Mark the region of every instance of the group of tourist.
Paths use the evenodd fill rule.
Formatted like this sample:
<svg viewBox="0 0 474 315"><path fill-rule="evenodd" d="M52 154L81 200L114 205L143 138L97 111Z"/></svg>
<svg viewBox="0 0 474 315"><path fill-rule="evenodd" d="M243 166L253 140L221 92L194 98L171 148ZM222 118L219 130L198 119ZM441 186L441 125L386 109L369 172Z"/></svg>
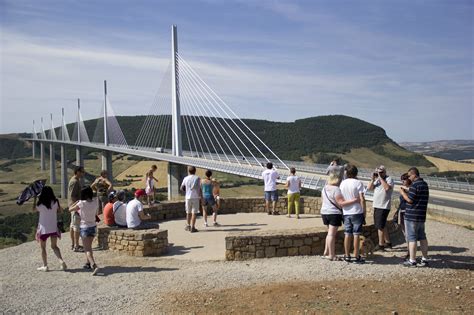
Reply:
<svg viewBox="0 0 474 315"><path fill-rule="evenodd" d="M323 257L333 261L341 260L361 265L365 261L360 254L360 246L363 227L366 223L366 191L373 191L373 220L378 236L378 243L375 247L374 251L383 251L392 247L387 226L387 220L390 212L392 196L394 189L394 180L387 173L385 166L381 165L376 168L372 175L367 187L357 178L358 170L356 166L351 164L339 165L337 160L333 160L327 169L328 180L321 192L322 200L321 214L323 223L328 229ZM403 265L407 267L424 267L428 265L428 244L424 228L429 192L426 182L421 178L417 168L413 167L401 176L402 185L400 189L400 205L394 217L398 224L398 217L407 243L407 253L404 257ZM276 206L278 200L277 181L280 177L272 163L267 163L266 168L262 173L264 184L265 210L270 215L279 215ZM288 218L295 210L296 218L299 218L299 207L301 180L296 174L296 170L292 167L286 181L285 187L288 191ZM335 249L337 229L344 224L344 254L342 258L336 256ZM422 256L420 260L416 260L417 241L420 242ZM353 248L353 256L351 256L351 248Z"/></svg>
<svg viewBox="0 0 474 315"><path fill-rule="evenodd" d="M374 250L383 251L392 246L387 227L387 220L390 211L394 182L382 164L376 168L366 189L361 181L357 179L358 171L356 166L349 164L341 166L334 160L327 169L328 179L321 193L322 201L321 214L323 222L328 229L323 257L333 261L341 260L358 264L365 263L360 254L360 241L366 217L366 204L365 191L373 191L374 225L378 233L378 243ZM84 268L92 271L94 276L99 270L93 255L92 245L99 219L98 215L103 212L104 224L123 228L140 229L147 228L146 221L151 219L150 214L145 214L143 204L147 202L150 206L155 202L154 185L157 181L154 174L157 168L154 164L145 176L146 188L135 190L134 199L126 203L125 191L115 191L106 171L102 171L99 177L89 186L83 186L84 167L76 167L68 186L68 209L71 214L70 233L72 251L85 253L86 262ZM420 176L418 169L414 167L401 176L400 205L394 219L399 220L407 241L407 252L403 265L409 267L423 267L428 265L428 244L424 228L429 192L427 184ZM218 226L217 213L220 206L220 185L212 176L212 171L207 170L203 179L196 175L196 167L188 166L188 174L179 188L185 193L186 231L197 232L196 221L198 213L203 212L204 227L208 227L207 217L212 214L213 226ZM37 270L48 271L46 248L46 240L51 237L51 248L60 262L60 269L67 269L56 240L61 236L57 224L57 215L62 209L51 187L45 186L33 206L39 213L39 223L36 235L41 247L43 265ZM277 182L280 176L270 161L262 173L264 184L265 210L270 215L280 215L276 208L278 199ZM300 191L302 184L301 180L296 174L296 169L292 167L285 183L288 201L288 218L294 212L298 220L300 217ZM344 254L342 258L336 256L335 249L337 229L344 224ZM416 255L418 240L421 246L422 257L417 262ZM83 245L78 244L80 238Z"/></svg>
<svg viewBox="0 0 474 315"><path fill-rule="evenodd" d="M387 227L387 221L391 206L392 195L394 188L394 181L387 173L386 168L382 165L376 168L365 190L361 181L357 179L358 171L357 167L353 165L338 166L335 160L328 169L329 178L326 185L322 190L322 204L321 213L324 225L328 227L325 250L323 256L331 260L341 260L335 254L336 233L338 228L344 223L344 255L342 259L347 262L352 262L357 264L364 263L364 259L360 256L360 237L362 233L362 227L365 223L366 212L365 191L373 191L373 220L378 236L378 243L374 251L384 251L392 246ZM400 189L400 205L394 217L397 222L399 218L406 239L408 252L404 257L403 265L407 267L424 267L428 265L428 244L424 228L429 192L429 187L421 177L417 168L413 167L401 176L402 185ZM422 256L420 260L416 261L417 242L420 242ZM350 254L351 245L353 249L353 259Z"/></svg>

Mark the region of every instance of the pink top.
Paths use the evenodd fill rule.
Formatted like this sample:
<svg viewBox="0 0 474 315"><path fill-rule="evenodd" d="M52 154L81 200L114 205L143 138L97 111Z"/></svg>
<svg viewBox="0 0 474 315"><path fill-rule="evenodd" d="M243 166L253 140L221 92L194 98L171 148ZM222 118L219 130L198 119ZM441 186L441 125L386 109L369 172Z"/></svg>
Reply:
<svg viewBox="0 0 474 315"><path fill-rule="evenodd" d="M39 218L38 229L37 233L41 235L47 234L54 233L58 231L57 226L57 213L59 205L55 202L51 205L51 209L49 209L44 205L42 204L36 207L36 209L39 213Z"/></svg>

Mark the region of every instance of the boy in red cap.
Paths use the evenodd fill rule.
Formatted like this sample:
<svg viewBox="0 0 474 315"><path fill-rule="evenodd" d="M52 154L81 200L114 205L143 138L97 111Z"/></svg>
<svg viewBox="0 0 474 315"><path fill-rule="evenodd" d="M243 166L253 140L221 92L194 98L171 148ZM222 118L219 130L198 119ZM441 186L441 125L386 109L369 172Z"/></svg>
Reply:
<svg viewBox="0 0 474 315"><path fill-rule="evenodd" d="M142 202L146 194L143 189L140 189L135 192L135 198L128 203L126 209L126 214L127 228L139 229L145 224L141 221L151 220L151 216L149 214L145 214L143 210L143 206Z"/></svg>

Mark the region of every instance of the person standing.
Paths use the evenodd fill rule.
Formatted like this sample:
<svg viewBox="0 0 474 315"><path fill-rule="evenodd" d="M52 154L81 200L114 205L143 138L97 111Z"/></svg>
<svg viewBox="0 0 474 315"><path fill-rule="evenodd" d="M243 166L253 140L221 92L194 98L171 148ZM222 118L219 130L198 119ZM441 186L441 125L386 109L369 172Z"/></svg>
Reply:
<svg viewBox="0 0 474 315"><path fill-rule="evenodd" d="M217 211L219 211L221 207L220 187L220 183L215 179L213 179L213 195L216 202L216 207Z"/></svg>
<svg viewBox="0 0 474 315"><path fill-rule="evenodd" d="M290 176L288 176L285 186L288 190L287 197L288 195L288 217L291 218L291 214L294 208L295 210L296 218L299 219L299 215L300 197L301 182L300 178L296 174L296 170L293 166L290 169Z"/></svg>
<svg viewBox="0 0 474 315"><path fill-rule="evenodd" d="M375 248L376 251L385 251L385 248L390 248L392 247L389 236L387 225L386 225L388 216L391 208L391 201L394 185L393 179L387 175L385 166L381 165L376 168L368 185L366 190L373 190L374 192L373 198L374 218L374 225L378 232L378 244Z"/></svg>
<svg viewBox="0 0 474 315"><path fill-rule="evenodd" d="M352 243L354 248L354 256L355 260L352 262L358 264L366 262L360 257L359 237L362 233L362 227L365 222L366 208L364 193L364 187L361 181L357 180L358 170L356 166L349 164L346 169L346 173L347 179L343 180L340 186L341 193L344 199L347 200L359 199L359 202L358 202L343 206L343 215L345 235L344 242L344 249L345 253L344 260L347 262L351 262L350 250Z"/></svg>
<svg viewBox="0 0 474 315"><path fill-rule="evenodd" d="M99 270L94 258L92 248L92 243L96 233L96 217L98 213L98 200L94 196L93 189L89 186L81 190L81 200L78 201L70 207L69 211L73 212L76 211L79 213L81 219L80 224L80 235L84 246L84 250L86 258L86 262L84 266L84 269L92 270L92 275L96 275Z"/></svg>
<svg viewBox="0 0 474 315"><path fill-rule="evenodd" d="M57 245L57 240L62 236L57 226L57 214L62 212L59 202L50 186L45 186L42 190L37 203L36 202L36 196L33 207L39 214L39 220L36 235L36 240L40 243L43 265L36 270L41 271L49 271L47 260L46 243L49 237L51 240L51 248L60 262L60 267L62 270L66 270L67 266L63 259L59 248Z"/></svg>
<svg viewBox="0 0 474 315"><path fill-rule="evenodd" d="M401 227L403 233L405 237L407 248L407 254L403 257L405 261L409 259L410 255L409 254L407 236L405 228L405 220L404 220L407 203L405 199L400 194L399 199L399 206L394 216L394 222L398 223L398 218L400 218L400 222L399 223ZM405 173L401 175L402 188L407 192L409 191L409 187L411 186L411 181L409 178L408 173Z"/></svg>
<svg viewBox="0 0 474 315"><path fill-rule="evenodd" d="M68 207L70 207L74 204L81 199L82 182L85 172L83 166L76 166L74 169L74 175L70 180L68 184ZM71 212L70 232L71 242L71 249L77 252L81 251L83 248L79 245L80 227L80 217L78 213L74 211L75 212Z"/></svg>
<svg viewBox="0 0 474 315"><path fill-rule="evenodd" d="M273 164L269 161L266 165L267 169L262 172L262 176L264 181L265 208L269 216L270 215L279 215L279 213L276 209L276 203L278 200L277 181L280 177L277 171L273 168ZM272 209L270 212L270 202L272 202Z"/></svg>
<svg viewBox="0 0 474 315"><path fill-rule="evenodd" d="M201 190L200 178L195 175L197 169L193 166L188 166L188 173L189 175L184 178L180 188L183 191L185 191L185 207L187 222L185 229L186 231L190 231L192 233L199 232L195 227L196 219L196 215L199 213L201 196L202 195Z"/></svg>
<svg viewBox="0 0 474 315"><path fill-rule="evenodd" d="M99 207L99 214L102 213L104 207L108 202L108 194L113 188L113 184L109 181L108 177L108 173L106 170L102 170L100 176L96 178L94 182L91 184L91 188L95 191L97 196Z"/></svg>
<svg viewBox="0 0 474 315"><path fill-rule="evenodd" d="M419 171L416 167L413 167L408 170L408 175L412 183L407 193L406 188L400 187L400 194L407 203L405 213L405 229L407 237L410 258L402 264L408 267L428 267L428 241L425 232L425 226L427 207L429 199L429 188L427 184L420 176ZM422 254L422 258L418 264L416 259L417 243L419 241Z"/></svg>
<svg viewBox="0 0 474 315"><path fill-rule="evenodd" d="M139 189L134 194L135 198L129 202L126 207L126 224L128 228L136 229L140 229L147 228L146 222L142 222L152 219L150 214L145 214L143 210L143 199L146 194L143 189Z"/></svg>
<svg viewBox="0 0 474 315"><path fill-rule="evenodd" d="M333 261L339 260L336 257L335 250L336 236L338 228L342 225L343 219L343 211L342 207L350 205L360 201L358 197L357 197L347 201L343 198L341 190L338 186L341 181L342 174L339 172L330 172L327 183L321 193L322 199L321 216L324 224L328 229L323 256Z"/></svg>
<svg viewBox="0 0 474 315"><path fill-rule="evenodd" d="M146 191L148 205L150 206L154 203L156 203L155 196L155 189L154 185L159 181L154 177L154 173L157 169L157 165L152 165L150 169L146 174L146 184L145 193Z"/></svg>
<svg viewBox="0 0 474 315"><path fill-rule="evenodd" d="M213 194L215 181L211 178L212 176L212 170L207 170L205 174L206 178L201 181L202 200L203 200L202 204L202 208L204 221L204 227L208 227L207 218L209 210L212 211L213 219L213 225L218 227L217 218L217 206L216 201Z"/></svg>

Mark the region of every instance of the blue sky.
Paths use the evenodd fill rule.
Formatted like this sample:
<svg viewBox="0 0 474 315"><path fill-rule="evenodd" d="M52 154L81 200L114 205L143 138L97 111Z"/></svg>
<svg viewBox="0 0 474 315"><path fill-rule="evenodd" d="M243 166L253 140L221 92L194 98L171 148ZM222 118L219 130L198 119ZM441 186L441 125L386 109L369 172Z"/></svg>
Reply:
<svg viewBox="0 0 474 315"><path fill-rule="evenodd" d="M264 1L197 0L193 1L23 1L0 0L1 50L1 106L0 133L30 131L32 120L53 113L58 125L60 108L66 107L66 121L73 121L77 97L81 98L84 118L99 116L102 99L102 80L108 79L110 99L116 113L120 115L146 114L168 65L170 53L170 24L178 24L180 54L198 71L203 78L241 117L285 121L319 115L342 114L356 117L382 126L395 141L423 141L445 139L474 139L473 87L473 36L474 2L457 0L447 1Z"/></svg>

